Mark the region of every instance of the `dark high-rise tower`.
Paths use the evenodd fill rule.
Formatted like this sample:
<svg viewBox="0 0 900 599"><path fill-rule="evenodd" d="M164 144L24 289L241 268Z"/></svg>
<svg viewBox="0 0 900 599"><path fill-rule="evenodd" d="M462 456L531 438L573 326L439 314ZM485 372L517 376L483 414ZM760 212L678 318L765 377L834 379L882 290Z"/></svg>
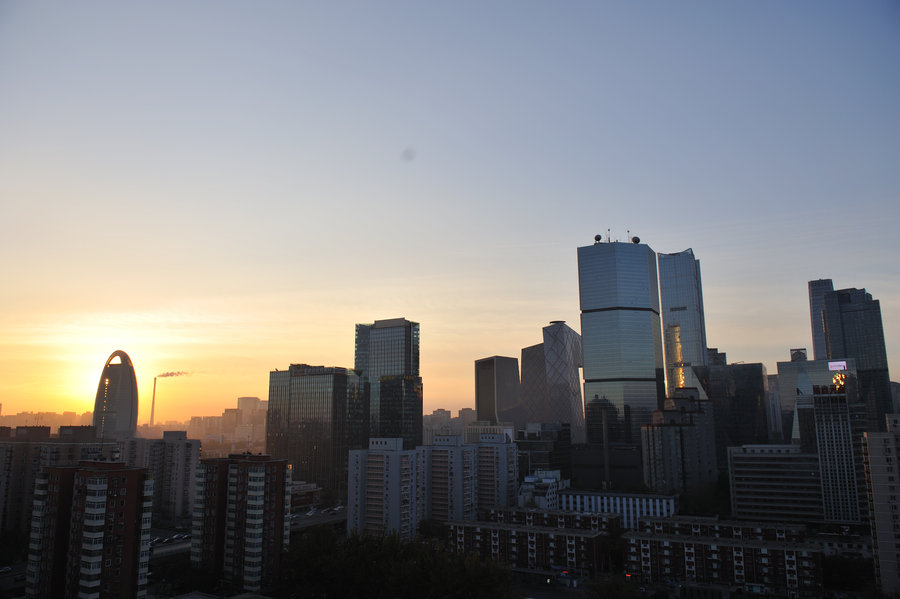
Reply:
<svg viewBox="0 0 900 599"><path fill-rule="evenodd" d="M892 399L880 304L864 289L851 288L834 291L826 291L823 295L823 307L822 316L827 357L830 361L852 358L856 361L860 396L866 406L869 431L883 431L885 426L884 416L892 411Z"/></svg>
<svg viewBox="0 0 900 599"><path fill-rule="evenodd" d="M477 420L495 424L502 422L513 422L517 428L524 426L525 413L520 404L520 390L518 360L512 357L495 356L475 361L475 399Z"/></svg>
<svg viewBox="0 0 900 599"><path fill-rule="evenodd" d="M381 430L382 419L399 412L408 411L409 406L381 405L385 399L401 400L411 398L415 400L414 394L394 393L389 398L382 393L382 381L395 390L397 385L394 377L420 377L419 364L419 324L402 318L375 321L375 324L356 324L355 368L370 386L370 437L388 436ZM417 387L421 391L421 379ZM421 416L418 425L421 427ZM421 401L421 394L417 400Z"/></svg>
<svg viewBox="0 0 900 599"><path fill-rule="evenodd" d="M128 355L124 351L118 350L111 354L104 366L98 386L93 413L93 422L98 438L133 438L136 432L138 411L138 393L134 367Z"/></svg>
<svg viewBox="0 0 900 599"><path fill-rule="evenodd" d="M825 337L823 317L824 307L824 295L834 291L833 284L831 279L819 279L808 282L811 327L813 344L813 358L816 360L823 360L828 359Z"/></svg>
<svg viewBox="0 0 900 599"><path fill-rule="evenodd" d="M368 402L357 372L344 368L291 364L289 369L270 372L266 451L274 458L287 460L292 466L294 479L315 483L331 491L342 493L347 480L347 462L349 450L365 447L368 441ZM419 413L421 430L421 406Z"/></svg>
<svg viewBox="0 0 900 599"><path fill-rule="evenodd" d="M616 418L621 423L622 441L639 443L641 424L649 424L653 410L661 409L665 398L665 382L660 320L660 310L656 255L647 245L634 238L633 243L601 243L598 235L595 244L578 248L579 287L582 329L585 402L608 401L617 411Z"/></svg>

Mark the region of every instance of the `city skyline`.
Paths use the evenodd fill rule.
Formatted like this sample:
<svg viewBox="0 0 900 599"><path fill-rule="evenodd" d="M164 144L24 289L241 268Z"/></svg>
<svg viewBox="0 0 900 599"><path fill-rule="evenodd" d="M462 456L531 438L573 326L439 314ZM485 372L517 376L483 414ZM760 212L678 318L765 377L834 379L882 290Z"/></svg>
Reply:
<svg viewBox="0 0 900 599"><path fill-rule="evenodd" d="M513 355L541 341L539 328L560 319L580 333L576 251L598 234L625 241L633 234L662 254L691 249L702 264L707 341L735 362L763 362L771 373L795 346L813 350L806 282L829 277L837 289L864 288L880 301L890 368L900 372L900 243L893 230L900 219L900 72L900 15L893 4L792 3L784 6L675 6L495 4L427 7L397 2L375 7L216 4L116 6L94 3L48 6L8 1L0 9L0 128L0 402L3 412L91 410L103 359L120 349L134 362L140 399L138 424L149 421L153 378L163 372L187 373L157 380L156 421L216 414L242 396L267 397L268 372L291 363L353 367L355 323L401 317L420 323L424 409L474 407L473 361L486 356Z"/></svg>

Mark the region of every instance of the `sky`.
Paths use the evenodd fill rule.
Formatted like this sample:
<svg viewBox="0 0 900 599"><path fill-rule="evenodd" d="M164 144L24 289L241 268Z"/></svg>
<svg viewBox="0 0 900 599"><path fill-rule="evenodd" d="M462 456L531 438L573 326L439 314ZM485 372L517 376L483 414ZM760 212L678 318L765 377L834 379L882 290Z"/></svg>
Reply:
<svg viewBox="0 0 900 599"><path fill-rule="evenodd" d="M659 253L692 249L701 263L708 341L734 361L763 362L771 374L793 347L811 347L807 280L830 277L837 288L864 287L881 303L891 373L900 378L900 5L893 1L697 2L250 2L214 1L134 3L0 1L0 401L3 411L91 411L103 363L118 348L130 354L138 376L141 423L147 422L154 375L172 371L188 374L158 380L156 421L219 414L240 396L268 397L268 372L295 363L353 367L354 324L401 316L420 323L425 412L474 406L473 360L492 355L518 356L521 348L541 342L541 326L562 319L579 331L576 249L609 230L615 240L637 235Z"/></svg>

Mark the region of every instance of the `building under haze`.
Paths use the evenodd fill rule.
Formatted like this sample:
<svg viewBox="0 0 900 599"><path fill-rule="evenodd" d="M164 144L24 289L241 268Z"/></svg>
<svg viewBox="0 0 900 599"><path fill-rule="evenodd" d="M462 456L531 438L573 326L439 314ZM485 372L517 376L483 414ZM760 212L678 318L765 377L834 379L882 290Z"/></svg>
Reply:
<svg viewBox="0 0 900 599"><path fill-rule="evenodd" d="M267 429L267 453L277 459L285 459L293 466L293 480L316 483L325 489L342 495L346 483L348 451L366 446L368 425L368 399L359 375L356 371L344 368L293 364L286 370L270 371ZM421 407L418 420L421 428Z"/></svg>
<svg viewBox="0 0 900 599"><path fill-rule="evenodd" d="M417 398L412 394L397 393L397 377L420 377L419 358L419 323L409 321L404 318L377 320L372 324L357 324L355 332L355 369L359 372L363 382L369 384L369 437L387 437L395 434L395 424L388 425L391 430L382 430L382 421L392 419L397 412L409 411L409 405L397 405L397 402L407 402L420 401L421 395ZM419 378L417 392L421 394L422 384ZM406 432L403 436L408 437L414 433ZM421 429L421 418L417 424ZM421 403L418 410L421 417Z"/></svg>
<svg viewBox="0 0 900 599"><path fill-rule="evenodd" d="M201 440L187 439L187 433L183 431L163 431L163 439L152 439L138 438L119 441L120 459L130 466L146 468L154 482L153 515L154 527L175 526L186 523L192 516L195 487L195 480L201 452Z"/></svg>
<svg viewBox="0 0 900 599"><path fill-rule="evenodd" d="M11 437L0 441L0 534L16 533L28 535L36 479L47 467L62 466L74 466L82 461L111 460L118 450L116 441L97 439L93 426L60 427L58 437L50 437L50 427L17 427Z"/></svg>
<svg viewBox="0 0 900 599"><path fill-rule="evenodd" d="M93 412L93 424L99 438L130 438L135 436L137 426L138 408L138 391L134 368L130 358L124 351L118 350L110 355L105 364L99 382Z"/></svg>
<svg viewBox="0 0 900 599"><path fill-rule="evenodd" d="M603 242L598 234L593 245L578 248L579 289L582 331L585 401L606 400L615 409L616 424L610 428L612 437L631 443L639 443L641 426L650 422L652 412L662 407L665 396L665 382L656 255L651 248L634 237L633 243Z"/></svg>
<svg viewBox="0 0 900 599"><path fill-rule="evenodd" d="M495 356L475 361L475 401L477 420L485 423L494 424L510 422L518 426L524 425L526 417L525 411L520 402L520 390L518 360L512 357Z"/></svg>
<svg viewBox="0 0 900 599"><path fill-rule="evenodd" d="M553 321L542 329L543 343L522 349L522 375L521 396L527 415L527 423L564 423L570 426L572 442L582 444L585 440L585 427L584 404L582 400L580 368L582 364L582 337L563 321ZM516 426L520 431L524 426Z"/></svg>
<svg viewBox="0 0 900 599"><path fill-rule="evenodd" d="M700 266L691 249L682 252L669 254L658 253L659 284L666 368L667 393L670 398L674 395L674 389L692 387L702 391L694 372L694 367L707 365L707 346Z"/></svg>

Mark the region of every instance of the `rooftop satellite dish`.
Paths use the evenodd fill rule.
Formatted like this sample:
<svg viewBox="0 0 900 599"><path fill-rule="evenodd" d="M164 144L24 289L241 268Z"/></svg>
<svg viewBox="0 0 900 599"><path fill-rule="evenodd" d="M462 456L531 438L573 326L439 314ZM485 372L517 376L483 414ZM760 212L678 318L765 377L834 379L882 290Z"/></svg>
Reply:
<svg viewBox="0 0 900 599"><path fill-rule="evenodd" d="M636 236L635 236L630 240L635 244L639 244L640 242L640 238Z"/></svg>
<svg viewBox="0 0 900 599"><path fill-rule="evenodd" d="M601 235L598 234L594 236L595 243L599 243L600 242L602 238Z"/></svg>

